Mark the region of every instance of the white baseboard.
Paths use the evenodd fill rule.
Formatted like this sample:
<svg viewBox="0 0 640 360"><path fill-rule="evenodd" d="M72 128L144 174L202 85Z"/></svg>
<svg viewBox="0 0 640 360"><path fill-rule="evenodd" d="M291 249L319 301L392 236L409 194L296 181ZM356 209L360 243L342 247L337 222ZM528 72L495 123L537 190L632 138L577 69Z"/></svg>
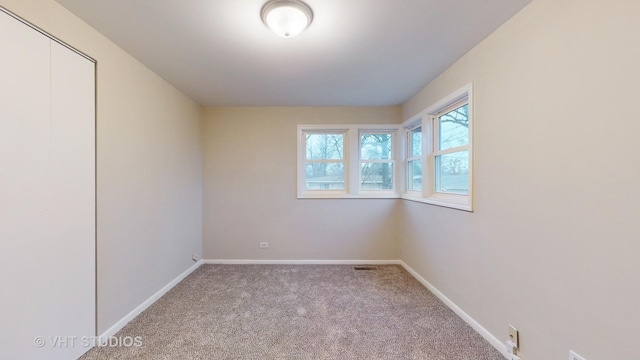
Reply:
<svg viewBox="0 0 640 360"><path fill-rule="evenodd" d="M506 358L508 358L508 354L505 347L504 343L497 338L454 303L441 292L409 266L402 261L398 262L415 278L427 288L469 325L485 339Z"/></svg>
<svg viewBox="0 0 640 360"><path fill-rule="evenodd" d="M101 334L99 336L100 341L104 343L105 342L119 331L128 323L154 303L181 281L204 263L201 259L188 269L174 279L154 294L119 321Z"/></svg>
<svg viewBox="0 0 640 360"><path fill-rule="evenodd" d="M298 265L310 265L314 264L331 265L357 265L361 264L376 265L389 265L394 264L401 265L401 260L266 260L244 259L208 259L206 260L202 260L204 264L276 264L285 265L289 264Z"/></svg>
<svg viewBox="0 0 640 360"><path fill-rule="evenodd" d="M313 264L334 265L356 265L360 264L379 265L400 265L444 303L484 338L506 358L508 357L504 344L497 338L466 313L430 283L409 266L401 260L266 260L244 259L207 259L199 261L165 286L132 311L102 334L100 336L100 341L107 341L109 337L113 336L129 322L145 310L177 284L203 264L290 264L309 265Z"/></svg>

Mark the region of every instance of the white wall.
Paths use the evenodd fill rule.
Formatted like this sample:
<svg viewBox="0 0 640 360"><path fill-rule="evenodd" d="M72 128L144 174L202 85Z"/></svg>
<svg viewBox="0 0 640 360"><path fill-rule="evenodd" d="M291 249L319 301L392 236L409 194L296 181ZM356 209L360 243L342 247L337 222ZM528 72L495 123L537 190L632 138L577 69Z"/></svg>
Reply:
<svg viewBox="0 0 640 360"><path fill-rule="evenodd" d="M107 39L52 0L0 0L1 5L96 59L98 63L97 68L97 234L98 333L102 333L193 264L191 254L202 250L202 187L200 125L200 107Z"/></svg>
<svg viewBox="0 0 640 360"><path fill-rule="evenodd" d="M204 115L204 259L357 260L376 260L399 259L399 248L397 237L397 210L399 199L296 199L296 144L298 124L386 124L399 122L399 107L360 108L338 107L311 108L289 107L240 107L236 108L206 108ZM269 249L259 249L259 242L269 242Z"/></svg>
<svg viewBox="0 0 640 360"><path fill-rule="evenodd" d="M570 347L589 360L636 358L640 299L640 232L637 227L640 209L640 153L637 148L640 131L640 123L636 108L640 78L640 49L638 45L640 2L628 0L536 0L405 104L402 111L404 120L470 81L475 83L475 213L471 213L411 202L402 202L402 259L501 340L506 340L508 323L516 326L521 332L523 360L567 359Z"/></svg>

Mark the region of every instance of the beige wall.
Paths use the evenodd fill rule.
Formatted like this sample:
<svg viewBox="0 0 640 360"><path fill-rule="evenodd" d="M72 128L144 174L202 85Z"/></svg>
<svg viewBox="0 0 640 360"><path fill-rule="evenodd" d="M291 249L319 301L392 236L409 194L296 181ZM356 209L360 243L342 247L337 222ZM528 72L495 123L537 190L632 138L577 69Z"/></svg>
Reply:
<svg viewBox="0 0 640 360"><path fill-rule="evenodd" d="M619 359L635 357L640 315L640 247L638 223L640 212L640 154L638 147L640 124L636 109L640 79L640 49L638 45L640 1L565 0L536 0L403 106L404 120L470 81L475 84L475 213L471 213L411 202L402 202L402 259L502 341L507 339L507 324L514 324L521 332L523 360L567 359L570 347L588 359Z"/></svg>
<svg viewBox="0 0 640 360"><path fill-rule="evenodd" d="M204 235L203 246L205 259L238 259L347 260L366 259L370 260L399 259L399 248L397 237L397 199L342 199L338 200L296 199L296 140L298 124L386 124L399 122L399 107L361 108L311 108L258 107L254 108L206 108L204 115ZM259 242L269 242L269 249L259 249Z"/></svg>
<svg viewBox="0 0 640 360"><path fill-rule="evenodd" d="M98 60L98 333L103 332L191 265L191 253L203 251L204 259L402 259L499 339L505 339L509 322L521 330L523 360L565 359L570 347L589 359L630 358L640 319L636 304L640 303L640 245L636 223L640 209L640 176L637 143L640 123L634 113L640 74L639 21L640 1L536 0L402 107L371 108L206 108L200 138L200 107L120 49L51 0L0 0L1 4ZM474 82L476 211L471 213L401 200L296 200L295 195L296 125L327 123L394 123L411 116L468 82ZM262 240L271 243L267 250L257 248Z"/></svg>
<svg viewBox="0 0 640 360"><path fill-rule="evenodd" d="M136 60L52 0L0 0L1 5L91 56L97 60L97 203L98 333L102 333L193 264L191 257L193 252L201 253L201 187L200 107Z"/></svg>

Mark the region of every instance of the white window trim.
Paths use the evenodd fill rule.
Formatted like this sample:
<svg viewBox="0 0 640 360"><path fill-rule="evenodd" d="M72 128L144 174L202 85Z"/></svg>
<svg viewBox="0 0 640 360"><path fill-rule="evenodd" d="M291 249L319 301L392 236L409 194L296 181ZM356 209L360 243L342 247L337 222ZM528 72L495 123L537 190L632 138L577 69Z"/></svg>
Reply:
<svg viewBox="0 0 640 360"><path fill-rule="evenodd" d="M417 121L412 123L404 129L403 143L403 147L405 150L403 158L403 163L405 163L405 169L409 170L409 161L418 161L423 158L424 150L424 137L422 140L422 148L421 155L417 156L410 156L411 152L408 147L413 146L412 139L412 131L420 126L422 134L424 132L421 121ZM407 176L407 172L403 172L403 182L405 186L405 190L403 193L411 194L410 196L420 197L423 191L414 190L410 190L408 184L410 179ZM424 184L424 176L422 181ZM422 183L421 187L424 185ZM424 174L424 167L423 172Z"/></svg>
<svg viewBox="0 0 640 360"><path fill-rule="evenodd" d="M468 211L473 211L474 188L473 173L473 95L473 87L471 83L457 90L409 119L401 124L401 130L403 142L404 154L402 163L406 166L407 156L408 132L417 126L422 126L423 136L422 142L423 148L422 192L406 191L406 170L402 174L405 189L402 193L401 198L407 200ZM439 112L466 98L468 102L469 126L469 142L468 146L469 156L469 190L467 195L440 193L434 192L434 159L436 154L433 142L435 129L434 118Z"/></svg>
<svg viewBox="0 0 640 360"><path fill-rule="evenodd" d="M297 130L297 198L302 199L357 198L400 198L399 184L401 180L401 166L395 166L402 163L400 156L401 143L397 135L400 125L396 124L374 125L349 125L339 124L337 125L298 125ZM345 190L341 191L321 190L306 190L305 175L306 150L303 134L307 132L341 132L345 134L344 141L345 183ZM393 180L394 188L390 190L360 190L360 133L387 132L392 133L393 153L392 159L387 162L393 162Z"/></svg>
<svg viewBox="0 0 640 360"><path fill-rule="evenodd" d="M358 175L358 189L362 183L362 172L360 167L362 163L391 163L393 172L392 177L393 188L389 190L364 190L360 189L360 194L367 195L377 195L381 194L386 195L394 195L393 197L398 198L399 196L397 181L398 179L397 165L398 153L396 145L398 141L397 137L398 127L397 125L395 129L396 130L384 129L359 128L358 135L358 167L357 171ZM390 134L392 146L391 151L391 159L375 159L366 160L362 159L362 144L361 142L363 134L377 134L375 133L384 134Z"/></svg>

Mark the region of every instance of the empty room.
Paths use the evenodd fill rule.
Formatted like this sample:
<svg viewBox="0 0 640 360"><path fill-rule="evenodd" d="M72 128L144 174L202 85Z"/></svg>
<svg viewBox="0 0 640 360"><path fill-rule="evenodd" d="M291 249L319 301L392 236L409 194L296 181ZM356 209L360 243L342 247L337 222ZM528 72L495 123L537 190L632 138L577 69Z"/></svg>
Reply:
<svg viewBox="0 0 640 360"><path fill-rule="evenodd" d="M180 0L0 0L0 359L274 359L585 360L640 359L635 343L640 334L640 149L640 117L629 113L637 100L640 81L640 0Z"/></svg>

